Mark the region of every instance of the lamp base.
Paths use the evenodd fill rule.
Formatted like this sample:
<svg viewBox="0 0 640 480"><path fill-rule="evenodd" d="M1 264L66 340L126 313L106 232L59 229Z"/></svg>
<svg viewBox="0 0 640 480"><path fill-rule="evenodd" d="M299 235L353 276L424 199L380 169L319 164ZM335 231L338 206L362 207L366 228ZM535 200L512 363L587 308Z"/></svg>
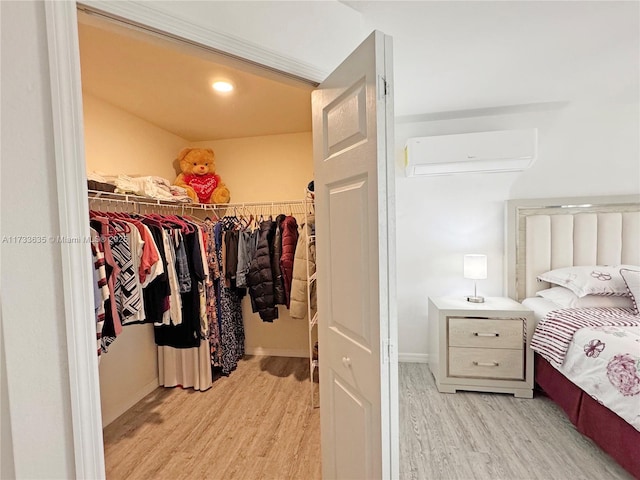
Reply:
<svg viewBox="0 0 640 480"><path fill-rule="evenodd" d="M467 299L468 302L475 303L484 303L484 297L480 296L468 296Z"/></svg>

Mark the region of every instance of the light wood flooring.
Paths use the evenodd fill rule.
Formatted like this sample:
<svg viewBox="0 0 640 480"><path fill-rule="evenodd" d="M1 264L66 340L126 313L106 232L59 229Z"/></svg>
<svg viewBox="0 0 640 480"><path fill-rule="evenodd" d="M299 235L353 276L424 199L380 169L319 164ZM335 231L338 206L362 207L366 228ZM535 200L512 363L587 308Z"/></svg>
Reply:
<svg viewBox="0 0 640 480"><path fill-rule="evenodd" d="M249 479L321 479L319 409L310 408L309 364L306 358L252 357L246 356L230 376L219 378L208 391L202 392L178 388L158 388L104 429L106 471L108 480L161 479Z"/></svg>
<svg viewBox="0 0 640 480"><path fill-rule="evenodd" d="M400 364L399 380L400 386L401 479L433 479L512 479L597 480L632 479L629 474L590 440L578 433L559 408L545 396L537 395L532 399L518 399L506 394L489 394L470 392L461 392L454 394L439 394L426 364Z"/></svg>
<svg viewBox="0 0 640 480"><path fill-rule="evenodd" d="M277 357L246 357L229 377L219 378L207 392L158 388L104 430L107 476L109 480L132 479L271 479L312 480L321 479L319 409L310 409L308 360ZM401 478L405 480L474 479L627 480L632 478L608 456L575 430L555 404L540 395L532 400L517 399L510 395L474 393L439 394L426 364L400 364L400 420Z"/></svg>

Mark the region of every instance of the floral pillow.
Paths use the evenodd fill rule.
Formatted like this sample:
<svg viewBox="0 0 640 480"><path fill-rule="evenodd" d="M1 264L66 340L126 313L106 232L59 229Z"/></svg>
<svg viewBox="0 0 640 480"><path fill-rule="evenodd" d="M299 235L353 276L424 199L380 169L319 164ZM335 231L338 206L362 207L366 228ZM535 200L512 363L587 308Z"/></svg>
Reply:
<svg viewBox="0 0 640 480"><path fill-rule="evenodd" d="M557 286L537 292L536 295L546 299L564 308L581 308L602 307L633 308L633 303L631 298L627 296L614 296L592 295L587 295L583 297L579 297L569 289L564 287Z"/></svg>
<svg viewBox="0 0 640 480"><path fill-rule="evenodd" d="M639 270L627 268L621 268L620 273L627 287L629 296L632 300L633 304L633 308L636 315L640 314L640 268Z"/></svg>
<svg viewBox="0 0 640 480"><path fill-rule="evenodd" d="M552 270L538 276L538 280L554 284L568 288L579 297L583 297L587 295L622 296L628 295L628 290L624 280L620 272L620 268L625 268L628 266L573 266Z"/></svg>

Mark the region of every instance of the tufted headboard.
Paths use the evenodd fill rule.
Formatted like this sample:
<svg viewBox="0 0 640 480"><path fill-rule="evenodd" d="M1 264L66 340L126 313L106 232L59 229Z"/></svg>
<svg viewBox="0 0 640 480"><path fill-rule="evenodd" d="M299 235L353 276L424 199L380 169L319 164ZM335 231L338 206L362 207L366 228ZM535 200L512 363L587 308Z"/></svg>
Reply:
<svg viewBox="0 0 640 480"><path fill-rule="evenodd" d="M538 275L553 269L576 265L614 265L623 264L640 265L640 195L602 197L509 200L507 204L507 274L508 296L519 301L534 296L537 291L549 288L549 284L535 280Z"/></svg>

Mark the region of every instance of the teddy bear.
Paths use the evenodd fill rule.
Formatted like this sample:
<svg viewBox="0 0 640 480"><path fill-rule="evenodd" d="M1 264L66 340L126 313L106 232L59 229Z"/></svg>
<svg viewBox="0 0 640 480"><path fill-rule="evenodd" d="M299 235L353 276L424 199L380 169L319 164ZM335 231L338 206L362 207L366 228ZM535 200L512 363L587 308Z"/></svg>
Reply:
<svg viewBox="0 0 640 480"><path fill-rule="evenodd" d="M215 155L213 150L209 148L185 148L179 152L177 160L179 164L181 172L177 177L174 183L176 185L185 188L189 197L195 202L206 204L213 204L228 203L230 200L230 194L229 190L221 180L219 175L215 173Z"/></svg>

